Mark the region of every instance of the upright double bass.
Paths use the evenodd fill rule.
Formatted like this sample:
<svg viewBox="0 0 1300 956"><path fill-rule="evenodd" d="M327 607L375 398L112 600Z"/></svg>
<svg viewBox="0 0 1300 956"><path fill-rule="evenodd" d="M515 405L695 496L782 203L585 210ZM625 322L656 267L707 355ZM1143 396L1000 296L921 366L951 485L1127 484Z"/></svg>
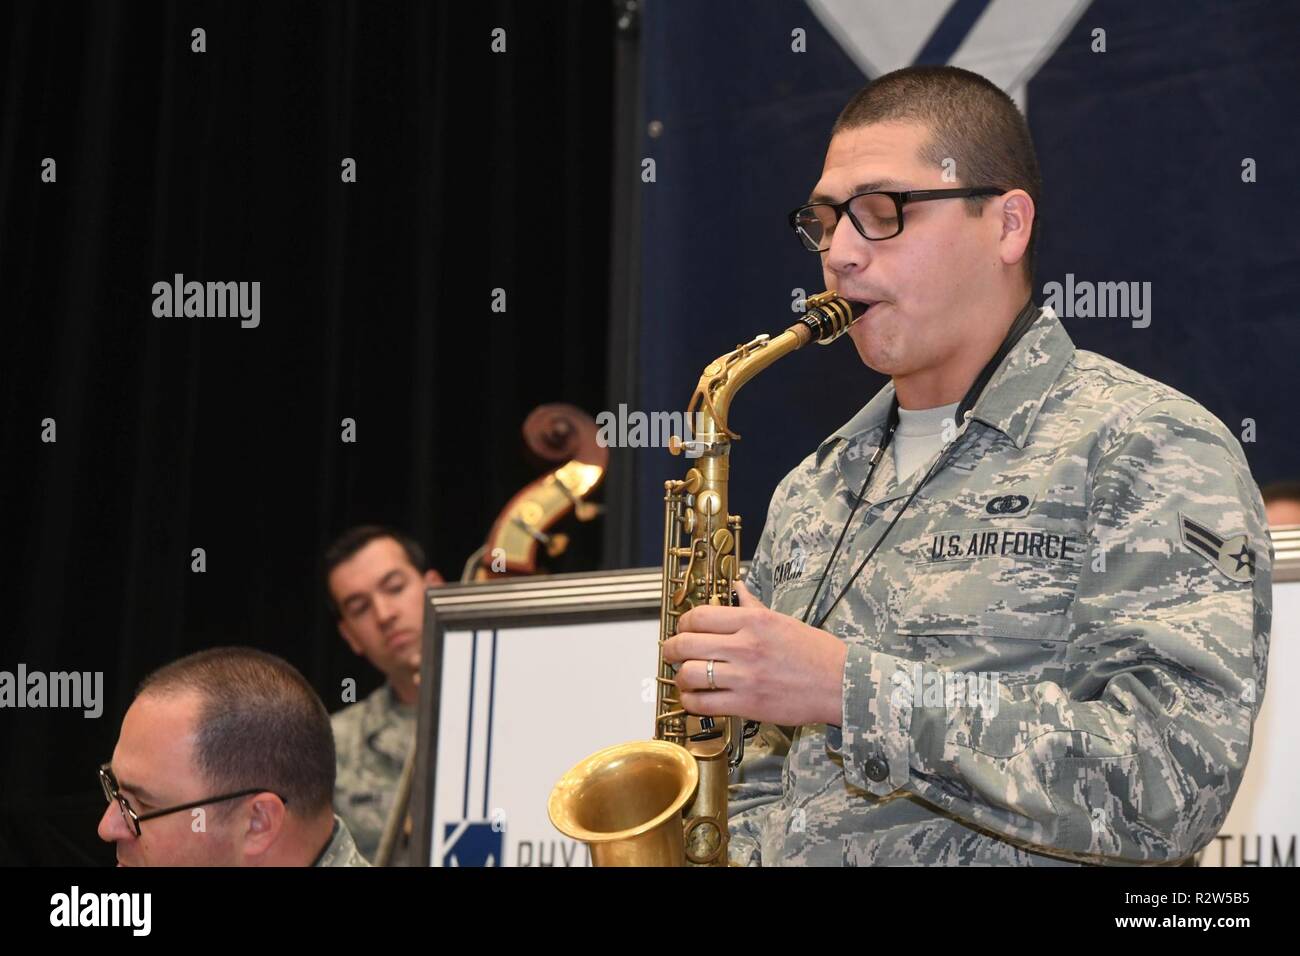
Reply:
<svg viewBox="0 0 1300 956"><path fill-rule="evenodd" d="M460 579L464 583L497 579L502 576L532 575L543 571L545 560L559 558L568 548L569 536L555 528L571 514L580 522L590 521L600 515L602 507L586 499L604 477L609 451L598 443L596 423L584 410L566 403L551 403L536 407L526 418L521 429L525 446L536 461L555 465L514 494L493 523L485 543L468 558ZM408 813L415 758L414 740L399 778L395 803L387 819L374 862L376 866L389 866L393 860L399 832L410 823Z"/></svg>

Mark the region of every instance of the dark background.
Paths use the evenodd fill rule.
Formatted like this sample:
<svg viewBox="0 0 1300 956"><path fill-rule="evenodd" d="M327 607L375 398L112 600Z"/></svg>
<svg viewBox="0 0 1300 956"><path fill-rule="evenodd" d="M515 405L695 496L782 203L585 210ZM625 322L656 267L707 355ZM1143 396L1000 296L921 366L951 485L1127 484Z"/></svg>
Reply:
<svg viewBox="0 0 1300 956"><path fill-rule="evenodd" d="M594 413L605 405L613 12L606 3L357 4L0 4L0 310L5 322L0 348L0 538L6 558L1 669L104 671L106 708L98 721L60 710L0 711L0 863L111 862L114 854L93 833L103 804L94 769L110 756L132 688L153 668L203 646L251 643L297 665L335 710L341 679L353 676L364 694L380 677L338 639L323 603L316 562L326 543L351 524L376 521L411 529L445 577L453 580L511 494L539 473L524 459L519 427L538 403L570 401ZM179 272L199 281L261 281L261 327L243 330L237 318L154 318L152 285ZM599 542L577 541L574 558L592 567ZM490 53L490 32L507 29L507 56ZM341 418L357 420L357 444L341 443ZM56 158L57 184L39 181L43 157ZM207 53L190 52L192 28L207 29ZM357 159L357 183L340 182L342 158ZM43 418L57 420L57 444L40 443ZM207 573L190 572L193 547L206 548ZM494 287L507 290L506 313L490 311Z"/></svg>

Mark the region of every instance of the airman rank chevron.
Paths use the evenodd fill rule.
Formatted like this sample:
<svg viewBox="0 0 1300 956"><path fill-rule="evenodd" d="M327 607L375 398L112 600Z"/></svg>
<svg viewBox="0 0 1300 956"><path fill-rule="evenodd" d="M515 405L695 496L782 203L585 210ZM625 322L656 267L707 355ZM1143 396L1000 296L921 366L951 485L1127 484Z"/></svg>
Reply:
<svg viewBox="0 0 1300 956"><path fill-rule="evenodd" d="M1206 527L1179 513L1183 541L1188 549L1208 559L1210 563L1230 579L1236 581L1248 581L1253 578L1255 567L1255 552L1249 545L1247 536L1243 534L1234 536L1225 540Z"/></svg>

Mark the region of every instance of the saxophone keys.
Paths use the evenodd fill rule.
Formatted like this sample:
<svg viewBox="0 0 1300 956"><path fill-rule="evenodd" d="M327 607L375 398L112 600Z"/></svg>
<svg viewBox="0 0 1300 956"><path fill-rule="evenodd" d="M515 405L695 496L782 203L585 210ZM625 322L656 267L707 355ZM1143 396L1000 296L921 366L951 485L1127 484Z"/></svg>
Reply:
<svg viewBox="0 0 1300 956"><path fill-rule="evenodd" d="M722 850L724 843L717 820L697 816L692 822L684 837L686 858L693 864L702 865L715 860Z"/></svg>
<svg viewBox="0 0 1300 956"><path fill-rule="evenodd" d="M735 556L731 554L727 554L720 559L718 565L719 576L722 580L729 581L733 581L736 576L736 563Z"/></svg>

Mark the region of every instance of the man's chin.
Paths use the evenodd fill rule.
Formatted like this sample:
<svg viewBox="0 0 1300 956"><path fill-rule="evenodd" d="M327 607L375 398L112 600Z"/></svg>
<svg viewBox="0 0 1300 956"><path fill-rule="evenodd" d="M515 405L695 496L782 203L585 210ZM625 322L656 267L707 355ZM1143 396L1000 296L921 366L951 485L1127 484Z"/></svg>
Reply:
<svg viewBox="0 0 1300 956"><path fill-rule="evenodd" d="M903 337L893 323L894 315L888 313L881 315L876 312L890 308L890 303L878 303L847 332L862 362L875 372L892 377L904 371L904 363L899 360L899 346Z"/></svg>
<svg viewBox="0 0 1300 956"><path fill-rule="evenodd" d="M887 377L892 377L897 374L901 366L891 354L880 348L878 341L865 342L855 338L854 345L860 360L871 370Z"/></svg>
<svg viewBox="0 0 1300 956"><path fill-rule="evenodd" d="M409 680L411 675L419 673L419 661L418 654L407 655L403 654L399 658L392 660L386 668L380 669L390 683L397 679L404 681Z"/></svg>

